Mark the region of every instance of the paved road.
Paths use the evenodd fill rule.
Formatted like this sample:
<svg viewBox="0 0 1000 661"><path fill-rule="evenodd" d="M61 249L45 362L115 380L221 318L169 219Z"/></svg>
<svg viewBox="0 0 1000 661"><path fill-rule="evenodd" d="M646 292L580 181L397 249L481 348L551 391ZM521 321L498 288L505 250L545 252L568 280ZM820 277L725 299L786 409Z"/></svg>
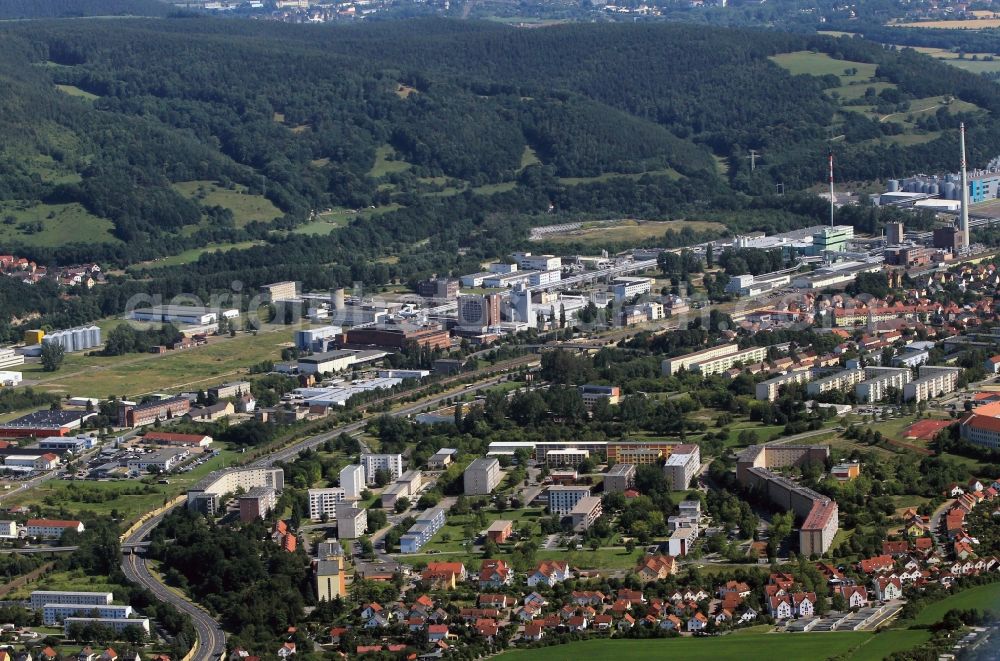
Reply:
<svg viewBox="0 0 1000 661"><path fill-rule="evenodd" d="M197 635L197 650L193 657L193 661L215 661L225 654L225 634L219 625L207 612L169 589L154 577L149 571L144 557L132 553L123 555L121 568L127 579L148 589L159 599L172 604L179 610L191 616ZM151 518L143 524L124 541L125 545L142 542L172 508Z"/></svg>

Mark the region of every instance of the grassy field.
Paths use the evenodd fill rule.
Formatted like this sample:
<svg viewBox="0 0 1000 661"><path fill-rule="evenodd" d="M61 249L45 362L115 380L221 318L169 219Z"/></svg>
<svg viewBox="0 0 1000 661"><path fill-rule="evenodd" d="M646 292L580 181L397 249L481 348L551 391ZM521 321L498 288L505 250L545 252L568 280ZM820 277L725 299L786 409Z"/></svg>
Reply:
<svg viewBox="0 0 1000 661"><path fill-rule="evenodd" d="M74 242L101 243L119 243L118 239L111 234L113 227L112 222L92 215L81 205L76 203L64 204L30 204L7 201L0 204L0 241L17 242L33 246L52 247Z"/></svg>
<svg viewBox="0 0 1000 661"><path fill-rule="evenodd" d="M100 97L99 96L72 85L60 84L56 84L55 87L60 91L71 96L82 98L89 101L92 101Z"/></svg>
<svg viewBox="0 0 1000 661"><path fill-rule="evenodd" d="M140 268L151 268L183 265L196 262L202 254L233 250L241 250L263 244L262 240L218 244L212 243L200 248L193 248L171 256L155 260L140 263L129 267L130 271Z"/></svg>
<svg viewBox="0 0 1000 661"><path fill-rule="evenodd" d="M662 176L666 176L672 179L680 179L684 176L672 168L664 168L666 169L655 170L639 173L618 173L612 172L590 177L560 177L558 180L565 185L576 185L599 182L605 182L615 178L622 178L639 179L645 175Z"/></svg>
<svg viewBox="0 0 1000 661"><path fill-rule="evenodd" d="M950 65L975 73L987 73L1000 71L1000 59L989 53L966 53L960 58L958 53L943 48L923 47L912 47L917 51L929 55Z"/></svg>
<svg viewBox="0 0 1000 661"><path fill-rule="evenodd" d="M534 149L529 146L525 146L524 152L522 154L520 166L522 170L530 165L541 164L541 161Z"/></svg>
<svg viewBox="0 0 1000 661"><path fill-rule="evenodd" d="M964 590L937 602L931 604L924 608L914 620L915 625L929 625L940 621L950 609L969 609L973 608L984 609L1000 610L1000 583L993 583Z"/></svg>
<svg viewBox="0 0 1000 661"><path fill-rule="evenodd" d="M231 210L237 227L243 227L253 221L268 222L281 216L282 212L269 200L261 195L249 194L244 186L236 186L232 189L224 188L215 182L201 180L175 183L173 187L181 194L197 201L204 206L220 206Z"/></svg>
<svg viewBox="0 0 1000 661"><path fill-rule="evenodd" d="M824 53L805 51L799 51L772 56L768 59L795 75L807 74L818 76L832 74L838 76L841 80L843 86L852 82L869 81L874 77L876 68L874 64L835 59ZM847 74L846 69L857 69L857 74Z"/></svg>
<svg viewBox="0 0 1000 661"><path fill-rule="evenodd" d="M34 387L39 390L97 397L105 397L111 394L135 396L157 392L195 389L230 379L238 374L244 374L251 365L266 360L279 360L281 347L291 341L291 329L271 332L261 332L257 335L241 334L234 338L219 338L208 345L160 355L138 354L116 357L83 356L75 354L68 356L61 371L54 375L43 375L34 364L35 372L25 368L25 379L41 379Z"/></svg>
<svg viewBox="0 0 1000 661"><path fill-rule="evenodd" d="M968 30L983 30L1000 28L1000 19L996 18L978 18L974 20L946 20L924 21L908 23L899 23L893 24L898 27L917 28L953 29Z"/></svg>
<svg viewBox="0 0 1000 661"><path fill-rule="evenodd" d="M889 630L869 637L861 646L848 657L852 661L881 661L893 653L921 646L930 639L930 632L925 630Z"/></svg>
<svg viewBox="0 0 1000 661"><path fill-rule="evenodd" d="M385 145L376 149L376 156L374 164L368 175L374 178L378 178L393 173L405 171L412 165L403 160L390 160L390 156L394 155L394 150L389 145Z"/></svg>
<svg viewBox="0 0 1000 661"><path fill-rule="evenodd" d="M575 661L585 659L623 658L632 661L658 660L666 658L683 658L689 661L716 661L720 659L769 660L777 658L821 660L848 654L871 639L874 634L862 632L835 632L827 633L779 635L775 634L752 634L705 639L681 638L662 640L589 640L568 644L535 649L510 651L500 655L501 659L513 661Z"/></svg>
<svg viewBox="0 0 1000 661"><path fill-rule="evenodd" d="M116 586L108 581L107 577L86 575L82 570L73 570L71 571L62 571L50 572L36 582L31 583L11 592L7 599L29 599L31 591L38 590L92 591L115 591ZM117 594L116 602L120 603Z"/></svg>
<svg viewBox="0 0 1000 661"><path fill-rule="evenodd" d="M345 209L336 209L329 211L317 214L316 219L306 224L299 226L292 230L294 234L317 235L326 235L347 225L351 219L358 215L356 212Z"/></svg>
<svg viewBox="0 0 1000 661"><path fill-rule="evenodd" d="M48 506L64 508L69 514L76 515L88 512L101 516L111 516L113 509L123 524L123 529L144 513L155 509L174 497L184 492L209 473L232 464L239 454L220 443L214 443L212 448L220 451L219 456L212 458L189 472L168 475L169 485L145 484L135 480L87 481L50 480L27 492L9 496L7 502L11 504ZM137 487L142 488L145 493L131 494Z"/></svg>
<svg viewBox="0 0 1000 661"><path fill-rule="evenodd" d="M580 229L544 236L545 242L564 243L582 243L595 245L604 245L617 242L640 242L649 239L662 238L667 231L679 231L685 227L698 231L723 230L724 226L719 223L704 221L647 221L625 220L615 224L603 223L584 224Z"/></svg>

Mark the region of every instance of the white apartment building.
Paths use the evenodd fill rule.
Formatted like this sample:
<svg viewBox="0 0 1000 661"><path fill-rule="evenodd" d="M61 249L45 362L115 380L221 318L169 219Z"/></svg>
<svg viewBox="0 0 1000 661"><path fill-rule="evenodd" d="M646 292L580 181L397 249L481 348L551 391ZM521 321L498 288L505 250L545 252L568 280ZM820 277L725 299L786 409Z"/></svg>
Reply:
<svg viewBox="0 0 1000 661"><path fill-rule="evenodd" d="M620 302L631 299L639 295L651 293L652 281L650 278L637 277L617 277L612 282L611 289L616 302Z"/></svg>
<svg viewBox="0 0 1000 661"><path fill-rule="evenodd" d="M895 368L867 367L865 371L866 379L855 385L855 393L859 402L868 403L879 402L888 397L890 390L902 391L905 385L911 381L912 374L909 368Z"/></svg>
<svg viewBox="0 0 1000 661"><path fill-rule="evenodd" d="M920 402L953 392L955 389L958 378L962 371L962 368L938 367L922 365L918 368L918 378L907 384L904 388L904 400Z"/></svg>
<svg viewBox="0 0 1000 661"><path fill-rule="evenodd" d="M64 604L77 605L84 605L92 607L112 605L113 593L109 592L50 591L40 590L31 592L29 600L30 606L33 610L39 610L48 605L60 605Z"/></svg>
<svg viewBox="0 0 1000 661"><path fill-rule="evenodd" d="M0 538L17 538L18 534L18 527L16 522L11 520L6 520L4 521L0 521Z"/></svg>
<svg viewBox="0 0 1000 661"><path fill-rule="evenodd" d="M338 529L337 535L338 539L356 539L361 537L366 534L368 522L367 510L363 508L358 508L347 502L336 504L336 517Z"/></svg>
<svg viewBox="0 0 1000 661"><path fill-rule="evenodd" d="M601 497L596 496L587 496L580 499L568 514L571 519L571 524L575 532L581 532L590 528L603 513Z"/></svg>
<svg viewBox="0 0 1000 661"><path fill-rule="evenodd" d="M722 373L738 364L747 364L761 362L767 357L768 347L752 347L747 349L737 351L728 355L714 357L693 363L690 367L691 370L706 376Z"/></svg>
<svg viewBox="0 0 1000 661"><path fill-rule="evenodd" d="M791 384L800 384L809 382L813 377L813 372L810 370L796 370L764 381L755 385L755 399L763 401L775 401L779 395L782 387Z"/></svg>
<svg viewBox="0 0 1000 661"><path fill-rule="evenodd" d="M493 457L475 459L466 469L463 475L464 485L464 494L469 495L489 495L499 484L503 475L497 458Z"/></svg>
<svg viewBox="0 0 1000 661"><path fill-rule="evenodd" d="M43 623L50 626L58 623L69 617L85 617L96 613L96 617L111 619L127 619L131 617L133 612L132 607L127 605L104 605L82 604L45 604L42 609L43 617Z"/></svg>
<svg viewBox="0 0 1000 661"><path fill-rule="evenodd" d="M365 468L359 464L354 464L343 467L339 474L340 487L344 490L346 500L356 500L360 498L361 492L365 489L366 483Z"/></svg>
<svg viewBox="0 0 1000 661"><path fill-rule="evenodd" d="M684 444L676 446L664 464L664 474L672 491L688 490L691 481L698 472L701 467L699 446L691 444Z"/></svg>
<svg viewBox="0 0 1000 661"><path fill-rule="evenodd" d="M390 475L390 480L396 480L403 472L403 459L401 454L361 454L361 464L364 470L366 484L375 484L375 474L380 470L386 470Z"/></svg>
<svg viewBox="0 0 1000 661"><path fill-rule="evenodd" d="M270 486L277 492L283 491L284 476L282 468L251 468L225 471L211 474L193 488L187 492L187 508L213 515L219 510L221 497L226 494L233 494L240 490L246 492L258 486Z"/></svg>
<svg viewBox="0 0 1000 661"><path fill-rule="evenodd" d="M316 521L322 520L324 514L330 519L336 518L337 505L347 500L345 489L337 487L332 488L327 488L309 489L308 492L310 519Z"/></svg>
<svg viewBox="0 0 1000 661"><path fill-rule="evenodd" d="M843 370L829 376L814 380L807 385L807 394L811 395L815 395L838 390L845 390L854 386L864 380L864 370L860 369L855 369L851 370Z"/></svg>
<svg viewBox="0 0 1000 661"><path fill-rule="evenodd" d="M579 502L584 498L590 497L591 494L590 487L584 486L570 486L554 485L548 487L547 491L549 500L549 508L552 514L556 514L560 516L567 516Z"/></svg>
<svg viewBox="0 0 1000 661"><path fill-rule="evenodd" d="M661 371L663 376L671 376L678 373L681 369L689 369L696 363L736 353L739 349L737 344L726 344L702 350L681 356L666 359L661 362Z"/></svg>

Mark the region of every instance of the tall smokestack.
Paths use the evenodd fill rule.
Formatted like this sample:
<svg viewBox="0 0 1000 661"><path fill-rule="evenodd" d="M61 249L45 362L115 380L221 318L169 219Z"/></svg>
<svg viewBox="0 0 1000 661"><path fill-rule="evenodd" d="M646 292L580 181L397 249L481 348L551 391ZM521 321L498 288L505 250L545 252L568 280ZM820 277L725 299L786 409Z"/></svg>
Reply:
<svg viewBox="0 0 1000 661"><path fill-rule="evenodd" d="M969 230L969 197L966 156L964 121L960 126L961 171L961 206L960 227L962 234L962 245L963 249L968 250L970 241Z"/></svg>
<svg viewBox="0 0 1000 661"><path fill-rule="evenodd" d="M832 147L829 152L829 175L830 197L830 223L831 229L834 225L835 198L834 195L834 160Z"/></svg>

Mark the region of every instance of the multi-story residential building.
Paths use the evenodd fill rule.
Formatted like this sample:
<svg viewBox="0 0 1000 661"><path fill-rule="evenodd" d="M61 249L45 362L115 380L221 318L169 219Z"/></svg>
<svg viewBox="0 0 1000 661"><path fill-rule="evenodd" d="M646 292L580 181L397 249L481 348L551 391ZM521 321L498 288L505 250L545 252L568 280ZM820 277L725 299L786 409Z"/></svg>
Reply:
<svg viewBox="0 0 1000 661"><path fill-rule="evenodd" d="M298 297L298 283L294 281L284 281L262 285L261 288L261 293L265 301L272 302L293 300Z"/></svg>
<svg viewBox="0 0 1000 661"><path fill-rule="evenodd" d="M902 391L905 385L911 381L912 374L909 368L875 367L867 367L863 369L867 379L855 385L855 394L859 402L868 403L878 402L886 399L891 391Z"/></svg>
<svg viewBox="0 0 1000 661"><path fill-rule="evenodd" d="M677 445L664 464L664 474L671 489L676 491L687 490L692 480L701 467L699 446L691 444Z"/></svg>
<svg viewBox="0 0 1000 661"><path fill-rule="evenodd" d="M806 391L808 395L818 395L828 392L848 389L863 381L865 377L864 369L852 369L850 370L843 370L828 376L814 380L808 383Z"/></svg>
<svg viewBox="0 0 1000 661"><path fill-rule="evenodd" d="M17 538L18 534L18 526L15 520L4 520L0 522L0 539L8 539Z"/></svg>
<svg viewBox="0 0 1000 661"><path fill-rule="evenodd" d="M499 462L494 456L475 459L466 469L463 475L464 483L464 494L469 495L488 495L498 486L502 478Z"/></svg>
<svg viewBox="0 0 1000 661"><path fill-rule="evenodd" d="M492 523L487 530L486 535L487 539L495 543L500 544L504 543L513 532L513 522L508 520L497 520Z"/></svg>
<svg viewBox="0 0 1000 661"><path fill-rule="evenodd" d="M335 511L338 528L337 535L339 539L356 539L364 536L367 532L367 509L355 507L352 503L343 502L336 505Z"/></svg>
<svg viewBox="0 0 1000 661"><path fill-rule="evenodd" d="M277 492L283 491L284 477L283 470L279 468L249 468L212 473L187 492L187 505L189 509L200 511L212 516L220 509L222 495L233 494L240 490L248 491L258 486L270 486Z"/></svg>
<svg viewBox="0 0 1000 661"><path fill-rule="evenodd" d="M652 281L650 278L638 277L617 277L612 281L611 288L615 301L620 303L621 302L635 298L637 296L651 293Z"/></svg>
<svg viewBox="0 0 1000 661"><path fill-rule="evenodd" d="M746 349L737 351L726 355L706 359L691 364L690 369L705 376L719 374L739 364L746 364L759 362L767 358L768 347L751 347Z"/></svg>
<svg viewBox="0 0 1000 661"><path fill-rule="evenodd" d="M81 521L69 520L29 519L25 524L24 529L26 536L47 539L60 539L66 531L71 530L82 533L84 530L84 525Z"/></svg>
<svg viewBox="0 0 1000 661"><path fill-rule="evenodd" d="M376 474L380 469L389 472L390 480L395 481L403 473L403 459L401 454L366 454L361 454L361 464L364 470L366 484L374 484Z"/></svg>
<svg viewBox="0 0 1000 661"><path fill-rule="evenodd" d="M573 486L553 485L548 487L547 491L549 502L549 508L553 515L565 516L570 513L580 500L591 495L590 487L586 486Z"/></svg>
<svg viewBox="0 0 1000 661"><path fill-rule="evenodd" d="M605 474L603 484L605 493L621 493L633 487L636 467L632 464L616 464Z"/></svg>
<svg viewBox="0 0 1000 661"><path fill-rule="evenodd" d="M346 492L344 488L340 487L333 487L331 488L325 488L309 489L308 492L310 519L316 521L322 520L324 515L329 519L335 519L337 505L346 501Z"/></svg>
<svg viewBox="0 0 1000 661"><path fill-rule="evenodd" d="M208 389L208 394L218 400L235 398L241 395L250 393L251 384L247 381L236 381L225 383L219 386Z"/></svg>
<svg viewBox="0 0 1000 661"><path fill-rule="evenodd" d="M778 398L782 387L792 384L799 384L806 383L812 380L815 373L811 370L796 370L764 381L755 385L755 399L765 401L774 401Z"/></svg>
<svg viewBox="0 0 1000 661"><path fill-rule="evenodd" d="M621 393L619 387L587 384L579 387L579 391L582 399L587 410L591 410L598 401L605 401L611 405L615 405L619 403Z"/></svg>
<svg viewBox="0 0 1000 661"><path fill-rule="evenodd" d="M34 610L41 610L47 605L81 605L93 607L100 607L112 605L114 595L110 592L51 591L43 590L35 590L30 594L29 601L30 607Z"/></svg>
<svg viewBox="0 0 1000 661"><path fill-rule="evenodd" d="M360 499L361 492L365 489L366 483L366 478L364 466L357 464L352 464L342 468L339 475L340 488L344 489L344 497L348 500L355 500Z"/></svg>
<svg viewBox="0 0 1000 661"><path fill-rule="evenodd" d="M574 531L581 532L590 528L593 524L603 513L601 497L588 495L580 499L568 513Z"/></svg>
<svg viewBox="0 0 1000 661"><path fill-rule="evenodd" d="M241 522L249 522L259 518L264 518L275 508L277 499L276 492L273 487L265 486L258 486L239 496L238 500Z"/></svg>
<svg viewBox="0 0 1000 661"><path fill-rule="evenodd" d="M962 368L940 367L921 365L918 369L918 378L912 381L904 386L904 400L920 402L954 392Z"/></svg>
<svg viewBox="0 0 1000 661"><path fill-rule="evenodd" d="M664 376L671 376L677 374L680 370L685 369L690 370L694 364L716 358L731 355L737 353L739 349L738 345L734 344L727 344L705 349L685 355L663 360L661 364L661 371Z"/></svg>
<svg viewBox="0 0 1000 661"><path fill-rule="evenodd" d="M413 525L400 539L400 553L416 553L443 527L446 519L444 508L433 508L420 514Z"/></svg>
<svg viewBox="0 0 1000 661"><path fill-rule="evenodd" d="M57 624L69 617L89 616L95 613L97 617L111 619L127 619L131 617L133 612L131 606L125 605L66 604L45 604L42 608L43 624L50 626Z"/></svg>
<svg viewBox="0 0 1000 661"><path fill-rule="evenodd" d="M149 618L130 618L120 619L116 618L88 617L68 617L63 619L64 631L64 635L70 636L75 626L93 626L98 625L112 629L116 632L120 632L128 627L138 627L144 630L147 635L150 631Z"/></svg>

